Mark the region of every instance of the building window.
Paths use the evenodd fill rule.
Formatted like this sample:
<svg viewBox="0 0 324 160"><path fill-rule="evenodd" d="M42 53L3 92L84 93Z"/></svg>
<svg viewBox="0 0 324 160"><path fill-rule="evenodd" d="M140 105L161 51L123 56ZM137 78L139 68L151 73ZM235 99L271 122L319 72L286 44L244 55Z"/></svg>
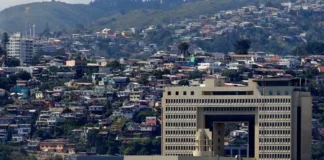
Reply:
<svg viewBox="0 0 324 160"><path fill-rule="evenodd" d="M177 91L174 93L177 95L179 95L179 92Z"/></svg>
<svg viewBox="0 0 324 160"><path fill-rule="evenodd" d="M277 95L281 95L281 93L279 89L277 92Z"/></svg>
<svg viewBox="0 0 324 160"><path fill-rule="evenodd" d="M285 91L285 95L289 95L289 92L287 91Z"/></svg>
<svg viewBox="0 0 324 160"><path fill-rule="evenodd" d="M191 95L194 95L194 91L191 91Z"/></svg>
<svg viewBox="0 0 324 160"><path fill-rule="evenodd" d="M187 95L187 92L185 91L183 91L183 95Z"/></svg>
<svg viewBox="0 0 324 160"><path fill-rule="evenodd" d="M273 95L273 93L270 89L269 94L269 95Z"/></svg>
<svg viewBox="0 0 324 160"><path fill-rule="evenodd" d="M171 95L171 91L168 91L168 95Z"/></svg>

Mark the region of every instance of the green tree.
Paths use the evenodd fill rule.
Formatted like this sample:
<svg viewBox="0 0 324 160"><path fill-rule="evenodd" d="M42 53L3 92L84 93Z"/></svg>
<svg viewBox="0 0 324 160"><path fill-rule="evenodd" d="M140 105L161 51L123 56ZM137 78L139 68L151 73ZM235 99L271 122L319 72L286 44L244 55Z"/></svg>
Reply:
<svg viewBox="0 0 324 160"><path fill-rule="evenodd" d="M33 77L30 75L31 74L25 71L20 71L20 72L16 74L19 79L24 80L29 80Z"/></svg>
<svg viewBox="0 0 324 160"><path fill-rule="evenodd" d="M126 155L136 155L136 148L133 146L129 146L127 147L123 150L123 154Z"/></svg>
<svg viewBox="0 0 324 160"><path fill-rule="evenodd" d="M1 77L0 78L0 88L3 89L9 90L11 88L8 87L9 81L7 78Z"/></svg>
<svg viewBox="0 0 324 160"><path fill-rule="evenodd" d="M189 86L190 84L188 80L180 80L178 83L178 85L183 86Z"/></svg>
<svg viewBox="0 0 324 160"><path fill-rule="evenodd" d="M121 69L121 63L120 65L119 61L115 60L107 64L107 67L111 67L112 70L117 69Z"/></svg>
<svg viewBox="0 0 324 160"><path fill-rule="evenodd" d="M240 39L242 40L238 40L234 45L235 49L235 53L238 54L248 54L248 50L249 50L251 45L251 41L247 39Z"/></svg>
<svg viewBox="0 0 324 160"><path fill-rule="evenodd" d="M304 77L307 78L315 78L315 76L319 75L319 71L316 67L312 67L310 68L309 68L305 70L304 71Z"/></svg>
<svg viewBox="0 0 324 160"><path fill-rule="evenodd" d="M153 109L145 109L135 112L134 116L132 117L134 117L134 121L138 123L140 123L144 121L147 116L153 116L154 114L152 110Z"/></svg>
<svg viewBox="0 0 324 160"><path fill-rule="evenodd" d="M5 66L10 67L15 67L20 66L20 60L15 58L7 58L9 59L5 59Z"/></svg>
<svg viewBox="0 0 324 160"><path fill-rule="evenodd" d="M178 45L178 49L182 55L183 54L186 58L188 55L187 56L188 52L190 46L187 42L183 42Z"/></svg>
<svg viewBox="0 0 324 160"><path fill-rule="evenodd" d="M34 58L31 59L31 65L33 65L34 66L39 64L40 62L40 56L36 55L32 57Z"/></svg>
<svg viewBox="0 0 324 160"><path fill-rule="evenodd" d="M239 75L241 74L235 70L232 70L226 69L222 71L221 75L226 77L231 81L239 81L243 78Z"/></svg>
<svg viewBox="0 0 324 160"><path fill-rule="evenodd" d="M148 84L149 80L148 82L148 77L147 76L143 76L139 78L141 79L138 80L138 83L144 85Z"/></svg>
<svg viewBox="0 0 324 160"><path fill-rule="evenodd" d="M196 71L198 70L191 72L189 74L189 79L193 79L202 78L205 73L204 72Z"/></svg>
<svg viewBox="0 0 324 160"><path fill-rule="evenodd" d="M317 144L313 144L312 147L312 159L315 160L323 160L324 156L324 149L323 151L324 146L324 142L321 142Z"/></svg>
<svg viewBox="0 0 324 160"><path fill-rule="evenodd" d="M28 155L28 160L37 160L36 156L32 155L30 155L29 157Z"/></svg>
<svg viewBox="0 0 324 160"><path fill-rule="evenodd" d="M9 42L9 36L7 32L4 32L2 36L2 37L1 41L2 45L5 55L5 61L7 57L7 46Z"/></svg>

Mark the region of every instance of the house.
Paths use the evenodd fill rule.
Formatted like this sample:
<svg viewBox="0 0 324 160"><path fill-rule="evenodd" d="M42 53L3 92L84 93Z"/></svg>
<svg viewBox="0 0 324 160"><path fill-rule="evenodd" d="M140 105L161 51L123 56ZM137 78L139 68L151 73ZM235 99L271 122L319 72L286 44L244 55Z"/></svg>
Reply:
<svg viewBox="0 0 324 160"><path fill-rule="evenodd" d="M53 92L57 92L61 93L65 91L66 89L66 87L64 86L57 86L53 88Z"/></svg>
<svg viewBox="0 0 324 160"><path fill-rule="evenodd" d="M0 89L0 97L6 96L5 95L6 91L4 89Z"/></svg>
<svg viewBox="0 0 324 160"><path fill-rule="evenodd" d="M0 124L0 141L3 142L7 142L9 139L9 135L8 128L9 124Z"/></svg>
<svg viewBox="0 0 324 160"><path fill-rule="evenodd" d="M7 117L3 116L5 117L0 117L0 124L1 124L7 125L8 123L8 125L13 123L14 121L15 120L11 117Z"/></svg>
<svg viewBox="0 0 324 160"><path fill-rule="evenodd" d="M75 73L73 72L57 72L56 74L58 78L73 78L75 75Z"/></svg>
<svg viewBox="0 0 324 160"><path fill-rule="evenodd" d="M145 124L148 126L156 126L157 124L157 118L155 117L146 117Z"/></svg>
<svg viewBox="0 0 324 160"><path fill-rule="evenodd" d="M324 72L324 66L319 66L318 69L319 72L322 73Z"/></svg>
<svg viewBox="0 0 324 160"><path fill-rule="evenodd" d="M70 61L66 61L66 66L73 67L78 66L79 67L83 66L87 66L87 61L79 60L68 60Z"/></svg>
<svg viewBox="0 0 324 160"><path fill-rule="evenodd" d="M234 55L230 55L231 60L234 61L244 61L246 65L247 64L250 64L255 62L256 57L255 55L251 55L251 54L246 55L232 54Z"/></svg>
<svg viewBox="0 0 324 160"><path fill-rule="evenodd" d="M39 99L43 99L44 97L43 92L39 92L41 91L35 93L35 98L39 100Z"/></svg>
<svg viewBox="0 0 324 160"><path fill-rule="evenodd" d="M146 124L140 126L140 131L143 132L152 132L156 130L156 126L154 126L144 125Z"/></svg>
<svg viewBox="0 0 324 160"><path fill-rule="evenodd" d="M140 124L133 122L129 122L125 124L127 125L125 127L126 131L133 132L137 132L141 130Z"/></svg>
<svg viewBox="0 0 324 160"><path fill-rule="evenodd" d="M130 102L134 102L142 99L143 93L142 91L136 90L131 90L133 91L129 91L129 100Z"/></svg>
<svg viewBox="0 0 324 160"><path fill-rule="evenodd" d="M45 140L40 142L39 145L39 149L42 151L47 152L51 151L49 152L56 152L61 153L68 147L66 146L68 141L64 139L51 139L49 140Z"/></svg>
<svg viewBox="0 0 324 160"><path fill-rule="evenodd" d="M102 113L104 111L105 107L103 106L89 106L89 111L91 112Z"/></svg>

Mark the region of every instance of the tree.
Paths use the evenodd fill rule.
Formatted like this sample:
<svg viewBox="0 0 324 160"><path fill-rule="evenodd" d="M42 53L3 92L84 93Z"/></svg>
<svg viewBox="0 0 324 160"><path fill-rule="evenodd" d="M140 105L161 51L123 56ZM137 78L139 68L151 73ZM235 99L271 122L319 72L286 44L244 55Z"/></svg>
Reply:
<svg viewBox="0 0 324 160"><path fill-rule="evenodd" d="M36 55L32 57L34 58L31 59L31 65L35 66L36 65L40 63L40 56Z"/></svg>
<svg viewBox="0 0 324 160"><path fill-rule="evenodd" d="M190 46L189 45L187 42L183 42L178 45L178 50L179 48L180 53L184 55L184 57L186 57Z"/></svg>
<svg viewBox="0 0 324 160"><path fill-rule="evenodd" d="M192 71L194 72L190 72L189 75L189 79L193 79L202 78L204 74L204 72L196 71Z"/></svg>
<svg viewBox="0 0 324 160"><path fill-rule="evenodd" d="M1 77L0 77L0 88L8 90L9 89L11 89L8 87L9 81L7 78Z"/></svg>
<svg viewBox="0 0 324 160"><path fill-rule="evenodd" d="M5 55L5 60L7 57L7 53L6 55L7 51L7 46L9 42L9 37L7 32L4 32L2 36L2 37L1 41L2 45Z"/></svg>
<svg viewBox="0 0 324 160"><path fill-rule="evenodd" d="M119 61L115 60L107 64L107 67L111 67L112 70L117 69L121 69L121 63L120 65Z"/></svg>
<svg viewBox="0 0 324 160"><path fill-rule="evenodd" d="M30 74L31 73L29 73L25 71L19 71L21 72L17 73L17 77L22 80L30 80L32 78Z"/></svg>
<svg viewBox="0 0 324 160"><path fill-rule="evenodd" d="M134 121L138 123L139 123L143 122L146 118L148 116L153 116L154 114L152 110L153 109L144 109L142 110L141 110L137 112L136 111L134 115L133 118L134 116Z"/></svg>
<svg viewBox="0 0 324 160"><path fill-rule="evenodd" d="M312 145L312 159L317 160L322 160L324 156L324 149L323 151L324 146L324 142L320 142L320 143Z"/></svg>
<svg viewBox="0 0 324 160"><path fill-rule="evenodd" d="M247 39L240 39L242 40L238 40L234 45L235 49L235 53L238 54L248 54L248 50L249 50L251 45L251 41Z"/></svg>
<svg viewBox="0 0 324 160"><path fill-rule="evenodd" d="M29 157L28 155L28 160L37 160L36 156L32 155L30 155Z"/></svg>
<svg viewBox="0 0 324 160"><path fill-rule="evenodd" d="M311 67L313 68L309 68L304 71L304 77L307 78L313 78L318 75L319 75L319 70L315 67Z"/></svg>
<svg viewBox="0 0 324 160"><path fill-rule="evenodd" d="M183 86L189 86L190 84L188 80L182 80L178 82L178 85Z"/></svg>
<svg viewBox="0 0 324 160"><path fill-rule="evenodd" d="M16 58L8 58L7 60L6 58L4 64L5 62L5 66L10 67L15 67L20 66L20 60Z"/></svg>
<svg viewBox="0 0 324 160"><path fill-rule="evenodd" d="M146 85L149 81L148 82L148 77L147 76L144 76L140 77L140 79L138 81L139 84Z"/></svg>

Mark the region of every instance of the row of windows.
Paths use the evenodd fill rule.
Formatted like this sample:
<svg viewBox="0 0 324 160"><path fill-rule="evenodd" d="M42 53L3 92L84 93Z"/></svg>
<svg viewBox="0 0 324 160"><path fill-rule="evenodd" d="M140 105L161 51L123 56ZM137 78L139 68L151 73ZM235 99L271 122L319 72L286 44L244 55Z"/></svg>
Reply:
<svg viewBox="0 0 324 160"><path fill-rule="evenodd" d="M290 138L260 138L259 141L261 143L290 143Z"/></svg>
<svg viewBox="0 0 324 160"><path fill-rule="evenodd" d="M266 114L264 115L259 115L259 118L262 119L290 119L290 114L274 114L276 115L270 114Z"/></svg>
<svg viewBox="0 0 324 160"><path fill-rule="evenodd" d="M166 156L192 156L194 154L166 154Z"/></svg>
<svg viewBox="0 0 324 160"><path fill-rule="evenodd" d="M290 146L259 146L259 150L261 150L261 152L265 150L269 150L274 151L274 150L279 151L277 150L282 151L289 151L290 150Z"/></svg>
<svg viewBox="0 0 324 160"><path fill-rule="evenodd" d="M182 94L183 95L187 95L187 91L183 91ZM190 91L190 95L194 95L194 91ZM169 96L172 95L171 91L168 91L168 94ZM175 95L179 95L179 91L177 91L176 90Z"/></svg>
<svg viewBox="0 0 324 160"><path fill-rule="evenodd" d="M169 127L196 127L196 123L194 122L166 122L166 126Z"/></svg>
<svg viewBox="0 0 324 160"><path fill-rule="evenodd" d="M196 111L196 107L166 107L166 111Z"/></svg>
<svg viewBox="0 0 324 160"><path fill-rule="evenodd" d="M261 130L260 129L259 134L262 135L273 134L271 135L276 134L289 135L290 134L290 130Z"/></svg>
<svg viewBox="0 0 324 160"><path fill-rule="evenodd" d="M259 110L262 111L281 111L279 112L286 111L290 111L291 107L289 106L280 106L282 107L277 106L275 107L260 107Z"/></svg>
<svg viewBox="0 0 324 160"><path fill-rule="evenodd" d="M187 135L195 135L196 133L196 131L181 130L166 130L166 134L168 135L172 134L170 135L180 135L178 134Z"/></svg>
<svg viewBox="0 0 324 160"><path fill-rule="evenodd" d="M195 150L195 146L166 146L166 150L172 150L170 151L180 150L184 150L188 151L191 150L191 151Z"/></svg>
<svg viewBox="0 0 324 160"><path fill-rule="evenodd" d="M195 142L195 139L193 138L166 138L166 142L175 142L186 143L190 143L191 141L191 143Z"/></svg>
<svg viewBox="0 0 324 160"><path fill-rule="evenodd" d="M166 99L166 103L227 103L225 104L234 103L290 103L291 100L289 99L281 99L274 98L270 99Z"/></svg>
<svg viewBox="0 0 324 160"><path fill-rule="evenodd" d="M290 122L261 122L260 125L260 127L290 127Z"/></svg>
<svg viewBox="0 0 324 160"><path fill-rule="evenodd" d="M206 107L205 106L204 111L254 111L255 109L255 107Z"/></svg>
<svg viewBox="0 0 324 160"><path fill-rule="evenodd" d="M166 115L166 119L196 119L196 115Z"/></svg>
<svg viewBox="0 0 324 160"><path fill-rule="evenodd" d="M278 158L282 158L289 159L290 158L290 154L261 154L260 153L259 158L274 158L272 159Z"/></svg>
<svg viewBox="0 0 324 160"><path fill-rule="evenodd" d="M282 92L279 90L277 90L275 95L282 95ZM274 95L274 92L271 90L268 91L269 95ZM285 91L284 94L285 95L289 95L289 91ZM261 94L262 95L263 95L262 91Z"/></svg>

